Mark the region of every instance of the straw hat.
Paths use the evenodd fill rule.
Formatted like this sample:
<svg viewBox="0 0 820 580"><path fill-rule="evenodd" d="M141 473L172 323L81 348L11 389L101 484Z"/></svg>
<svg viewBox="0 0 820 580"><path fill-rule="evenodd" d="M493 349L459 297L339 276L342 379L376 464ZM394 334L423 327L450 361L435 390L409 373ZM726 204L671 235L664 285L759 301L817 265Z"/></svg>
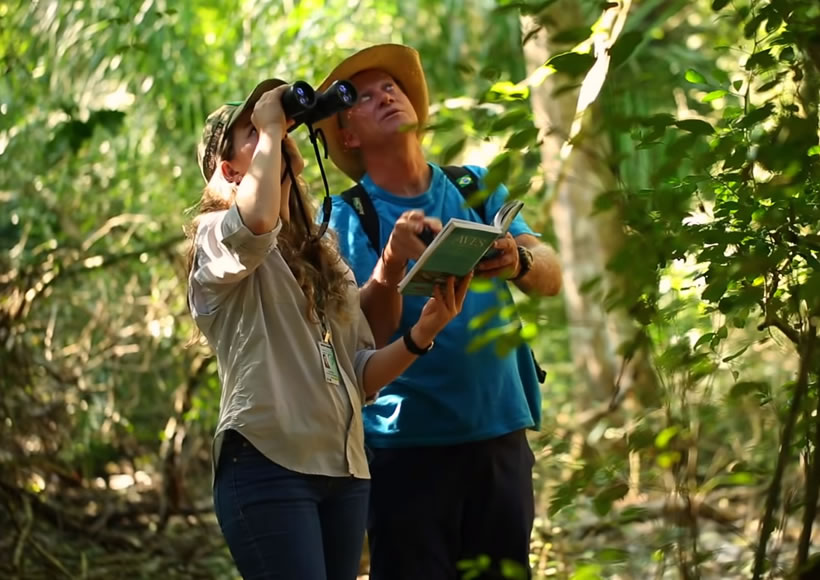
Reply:
<svg viewBox="0 0 820 580"><path fill-rule="evenodd" d="M411 47L395 44L382 44L369 47L350 56L337 66L320 85L319 91L323 91L335 80L348 80L359 72L373 69L380 70L390 75L398 84L409 99L418 117L418 132L422 133L428 114L428 92L425 78L418 52ZM333 115L317 124L322 130L327 140L328 152L335 165L356 182L366 173L358 150L345 150L337 115Z"/></svg>

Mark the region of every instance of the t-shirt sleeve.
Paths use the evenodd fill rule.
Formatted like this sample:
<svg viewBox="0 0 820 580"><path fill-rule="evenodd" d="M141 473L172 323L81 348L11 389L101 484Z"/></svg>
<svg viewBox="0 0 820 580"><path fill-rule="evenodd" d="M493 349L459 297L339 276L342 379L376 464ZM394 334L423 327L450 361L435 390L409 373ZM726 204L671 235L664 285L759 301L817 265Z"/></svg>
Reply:
<svg viewBox="0 0 820 580"><path fill-rule="evenodd" d="M488 196L485 202L485 214L488 221L492 221L492 218L507 200L509 196L507 188L502 184L496 188L494 192ZM524 219L520 212L512 221L509 231L514 237L523 234L529 234L539 236L529 226ZM466 166L469 170L473 172L482 180L488 171L486 168L477 166Z"/></svg>
<svg viewBox="0 0 820 580"><path fill-rule="evenodd" d="M191 274L191 297L194 305L200 313L209 313L217 307L220 301L220 296L234 284L242 280L255 270L276 246L277 235L281 229L280 221L272 231L257 235L250 231L243 222L236 206L225 211L202 215L194 240L195 250L194 262Z"/></svg>
<svg viewBox="0 0 820 580"><path fill-rule="evenodd" d="M341 255L353 272L358 286L360 287L370 279L379 256L369 243L359 217L351 206L339 196L332 196L333 204L329 226L336 234Z"/></svg>

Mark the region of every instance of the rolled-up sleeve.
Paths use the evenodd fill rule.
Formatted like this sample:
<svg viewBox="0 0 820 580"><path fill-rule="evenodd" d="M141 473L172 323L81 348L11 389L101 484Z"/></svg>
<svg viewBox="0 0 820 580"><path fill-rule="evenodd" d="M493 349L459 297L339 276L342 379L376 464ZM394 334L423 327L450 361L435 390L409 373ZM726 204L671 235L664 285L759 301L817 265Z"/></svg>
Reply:
<svg viewBox="0 0 820 580"><path fill-rule="evenodd" d="M196 237L196 261L193 276L195 281L203 285L214 284L229 284L237 282L253 271L276 246L277 235L281 229L281 220L272 231L257 235L250 231L242 221L237 208L234 204L229 210L210 215L200 223Z"/></svg>
<svg viewBox="0 0 820 580"><path fill-rule="evenodd" d="M217 309L226 291L234 284L244 279L256 269L276 246L277 237L282 226L280 220L272 231L257 235L250 231L243 222L236 206L234 205L228 210L206 214L201 217L194 242L195 246L194 262L191 274L190 297L192 305L198 314L209 314Z"/></svg>
<svg viewBox="0 0 820 580"><path fill-rule="evenodd" d="M362 393L362 399L365 400L364 386L364 371L369 358L376 352L375 347L375 342L369 324L362 310L359 309L356 350L353 363L357 381Z"/></svg>

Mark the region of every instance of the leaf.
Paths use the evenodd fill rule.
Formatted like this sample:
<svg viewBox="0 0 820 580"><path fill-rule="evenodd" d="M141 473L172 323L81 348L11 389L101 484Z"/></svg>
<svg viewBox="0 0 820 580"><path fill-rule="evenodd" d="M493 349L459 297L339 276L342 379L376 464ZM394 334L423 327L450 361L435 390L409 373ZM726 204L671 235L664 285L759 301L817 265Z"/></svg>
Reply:
<svg viewBox="0 0 820 580"><path fill-rule="evenodd" d="M675 124L677 127L683 130L694 134L705 135L709 135L714 133L713 127L706 121L695 119L679 120Z"/></svg>
<svg viewBox="0 0 820 580"><path fill-rule="evenodd" d="M599 580L602 578L601 574L603 570L601 566L597 564L585 563L578 565L570 580Z"/></svg>
<svg viewBox="0 0 820 580"><path fill-rule="evenodd" d="M565 483L560 485L552 496L548 510L548 515L552 517L564 508L570 505L577 496L578 494L578 489L572 484Z"/></svg>
<svg viewBox="0 0 820 580"><path fill-rule="evenodd" d="M551 35L550 42L554 44L565 44L576 45L589 38L591 31L589 26L582 26L580 27L572 27L562 29Z"/></svg>
<svg viewBox="0 0 820 580"><path fill-rule="evenodd" d="M502 100L513 101L524 100L529 97L529 87L520 87L517 85L508 81L501 81L494 83L490 89L490 92L495 94L496 97L500 97Z"/></svg>
<svg viewBox="0 0 820 580"><path fill-rule="evenodd" d="M766 92L778 86L781 82L780 78L775 78L775 79L765 83L756 89L759 92Z"/></svg>
<svg viewBox="0 0 820 580"><path fill-rule="evenodd" d="M702 335L695 344L693 348L696 349L703 344L710 343L715 336L715 332L709 332Z"/></svg>
<svg viewBox="0 0 820 580"><path fill-rule="evenodd" d="M537 127L529 127L515 133L510 137L505 145L505 149L521 149L525 147L536 145L539 131Z"/></svg>
<svg viewBox="0 0 820 580"><path fill-rule="evenodd" d="M503 114L493 121L490 130L492 132L500 132L514 125L525 121L529 123L530 121L530 114L529 110L517 108Z"/></svg>
<svg viewBox="0 0 820 580"><path fill-rule="evenodd" d="M594 57L588 53L567 52L561 54L555 55L546 62L545 66L550 67L557 72L573 76L579 76L584 74L591 68L595 61Z"/></svg>
<svg viewBox="0 0 820 580"><path fill-rule="evenodd" d="M463 150L466 144L466 138L461 138L447 146L441 155L441 164L446 165L455 159Z"/></svg>
<svg viewBox="0 0 820 580"><path fill-rule="evenodd" d="M681 457L680 452L676 451L671 451L663 453L657 457L656 462L661 468L667 469L672 467L680 461Z"/></svg>
<svg viewBox="0 0 820 580"><path fill-rule="evenodd" d="M593 498L593 503L596 513L601 517L607 514L611 509L614 502L623 498L628 493L629 487L626 483L621 482L604 489Z"/></svg>
<svg viewBox="0 0 820 580"><path fill-rule="evenodd" d="M711 91L700 100L704 103L708 103L720 98L721 98L729 92L723 89L718 89L720 90Z"/></svg>
<svg viewBox="0 0 820 580"><path fill-rule="evenodd" d="M746 486L755 485L758 479L754 474L746 472L738 472L718 477L718 485L727 486Z"/></svg>
<svg viewBox="0 0 820 580"><path fill-rule="evenodd" d="M625 509L618 514L617 523L621 525L624 525L638 521L644 521L649 518L651 514L647 508L636 507L632 506Z"/></svg>
<svg viewBox="0 0 820 580"><path fill-rule="evenodd" d="M752 55L746 62L744 66L748 70L761 69L765 70L775 65L776 61L769 50L763 50Z"/></svg>
<svg viewBox="0 0 820 580"><path fill-rule="evenodd" d="M753 110L744 116L737 122L737 126L741 128L749 128L768 118L772 113L774 109L774 103L767 103L763 106Z"/></svg>
<svg viewBox="0 0 820 580"><path fill-rule="evenodd" d="M643 40L644 36L642 32L638 31L631 31L621 35L610 50L610 67L613 69L623 63L628 59Z"/></svg>
<svg viewBox="0 0 820 580"><path fill-rule="evenodd" d="M695 70L690 68L686 71L685 75L685 79L689 82L693 84L707 84L706 78L702 74Z"/></svg>
<svg viewBox="0 0 820 580"><path fill-rule="evenodd" d="M702 299L711 302L718 302L720 298L724 295L728 287L728 280L721 278L717 278L710 283L704 290L702 294Z"/></svg>
<svg viewBox="0 0 820 580"><path fill-rule="evenodd" d="M741 381L734 384L730 390L728 396L729 400L736 400L744 397L750 394L760 392L766 392L768 389L768 384L760 381Z"/></svg>
<svg viewBox="0 0 820 580"><path fill-rule="evenodd" d="M719 11L726 6L729 2L729 0L713 0L712 4L711 6L713 11L717 12Z"/></svg>
<svg viewBox="0 0 820 580"><path fill-rule="evenodd" d="M722 359L722 362L729 362L741 356L749 347L749 345L746 345L738 351L733 354L726 357Z"/></svg>
<svg viewBox="0 0 820 580"><path fill-rule="evenodd" d="M656 436L655 441L655 445L658 449L662 449L666 447L671 439L677 435L680 430L680 426L671 426L664 429Z"/></svg>
<svg viewBox="0 0 820 580"><path fill-rule="evenodd" d="M807 151L807 155L811 157L812 156L820 156L820 145L816 145L812 147Z"/></svg>

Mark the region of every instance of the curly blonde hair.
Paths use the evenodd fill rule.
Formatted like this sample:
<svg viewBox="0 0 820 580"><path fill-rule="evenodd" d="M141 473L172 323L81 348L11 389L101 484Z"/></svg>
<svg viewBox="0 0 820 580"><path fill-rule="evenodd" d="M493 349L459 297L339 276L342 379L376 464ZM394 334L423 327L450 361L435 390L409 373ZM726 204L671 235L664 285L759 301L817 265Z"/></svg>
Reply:
<svg viewBox="0 0 820 580"><path fill-rule="evenodd" d="M291 219L283 223L278 238L278 249L294 276L306 299L306 318L317 324L322 316L332 313L346 320L347 310L345 306L351 281L346 277L346 269L337 248L335 236L329 230L320 240L316 235L320 227L314 223L313 205L307 194L306 183L298 176L296 187L292 184L288 202ZM187 273L193 268L196 249L194 241L201 216L210 212L227 210L233 205L237 190L237 185L227 182L218 170L203 190L201 198L195 207L196 215L184 230L190 242L187 252ZM230 142L225 145L225 160L233 157L233 146ZM301 203L307 218L307 224L302 217Z"/></svg>

